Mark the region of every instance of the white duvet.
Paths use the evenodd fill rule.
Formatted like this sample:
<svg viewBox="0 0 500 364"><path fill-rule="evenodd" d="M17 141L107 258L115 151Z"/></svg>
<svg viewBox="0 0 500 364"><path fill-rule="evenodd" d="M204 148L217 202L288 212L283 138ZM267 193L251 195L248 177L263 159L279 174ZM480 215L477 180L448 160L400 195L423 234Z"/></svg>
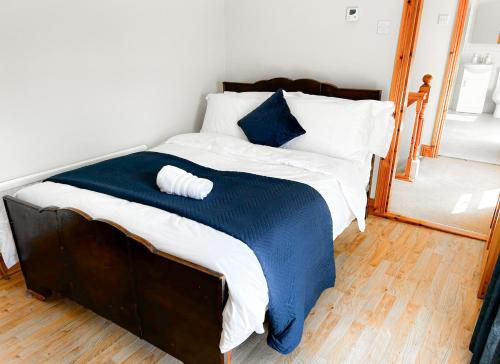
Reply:
<svg viewBox="0 0 500 364"><path fill-rule="evenodd" d="M224 274L229 288L229 297L223 313L223 332L220 343L221 352L227 352L240 344L254 332L264 333L263 323L268 302L267 284L261 267L252 250L240 240L202 224L159 209L131 202L88 190L51 182L43 182L24 188L16 194L18 198L41 207L55 206L76 208L95 218L110 220L122 226L132 233L145 238L158 249ZM176 136L152 150L178 156L213 169L239 171L296 181L307 184L317 190L325 200L331 212L333 223L333 239L338 235L357 217L360 230L364 230L364 220L366 201L365 188L369 171L366 167L346 160L337 159L316 154L255 145L243 140L218 134L194 133ZM13 242L11 238L3 244L6 251L13 251Z"/></svg>

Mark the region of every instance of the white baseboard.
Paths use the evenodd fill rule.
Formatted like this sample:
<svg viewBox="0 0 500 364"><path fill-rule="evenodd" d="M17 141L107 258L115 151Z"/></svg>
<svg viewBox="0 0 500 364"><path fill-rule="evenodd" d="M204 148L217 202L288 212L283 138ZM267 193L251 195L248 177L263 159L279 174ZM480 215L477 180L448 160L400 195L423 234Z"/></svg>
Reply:
<svg viewBox="0 0 500 364"><path fill-rule="evenodd" d="M13 189L48 178L53 175L84 166L105 160L137 152L147 150L147 145L138 146L115 152L71 164L57 168L52 169L21 177L5 181L0 183L0 192Z"/></svg>

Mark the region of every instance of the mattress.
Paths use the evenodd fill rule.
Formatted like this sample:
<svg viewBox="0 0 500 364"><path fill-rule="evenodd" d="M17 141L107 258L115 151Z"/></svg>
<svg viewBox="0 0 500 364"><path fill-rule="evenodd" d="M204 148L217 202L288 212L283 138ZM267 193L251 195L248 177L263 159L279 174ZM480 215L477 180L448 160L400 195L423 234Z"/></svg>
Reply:
<svg viewBox="0 0 500 364"><path fill-rule="evenodd" d="M248 338L253 332L264 333L263 325L268 301L267 283L260 265L253 251L243 242L220 231L186 218L162 210L91 191L53 182L42 182L25 188L16 193L16 197L41 207L53 206L77 208L94 218L111 220L131 232L147 240L158 249L221 273L225 275L229 290L229 297L223 313L223 331L220 343L221 352L230 351ZM366 185L368 169L354 162L316 154L256 145L234 137L205 133L179 134L151 151L175 155L212 169L238 171L291 180L307 184L319 192L330 209L333 227L333 240L357 217L360 230L364 230L364 219L366 203ZM11 239L3 243L4 249L13 251Z"/></svg>

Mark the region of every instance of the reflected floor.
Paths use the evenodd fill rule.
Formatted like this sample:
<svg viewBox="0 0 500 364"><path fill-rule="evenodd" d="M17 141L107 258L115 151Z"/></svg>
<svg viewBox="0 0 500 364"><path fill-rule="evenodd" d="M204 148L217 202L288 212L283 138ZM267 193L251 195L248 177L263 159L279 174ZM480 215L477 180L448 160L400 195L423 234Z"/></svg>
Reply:
<svg viewBox="0 0 500 364"><path fill-rule="evenodd" d="M389 211L409 217L415 218L484 234L488 234L491 220L500 190L500 166L490 164L445 157L422 159L417 180L411 183L398 180L394 180L392 185Z"/></svg>
<svg viewBox="0 0 500 364"><path fill-rule="evenodd" d="M500 119L493 118L492 114L474 114L458 113L448 112L439 153L442 156L451 157L500 165Z"/></svg>

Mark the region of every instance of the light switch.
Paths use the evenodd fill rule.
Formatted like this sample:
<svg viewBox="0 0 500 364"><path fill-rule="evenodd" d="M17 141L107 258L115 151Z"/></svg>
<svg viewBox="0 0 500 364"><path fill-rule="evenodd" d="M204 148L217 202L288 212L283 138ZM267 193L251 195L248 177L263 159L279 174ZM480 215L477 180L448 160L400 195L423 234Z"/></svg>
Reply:
<svg viewBox="0 0 500 364"><path fill-rule="evenodd" d="M439 14L438 17L438 24L441 25L445 25L449 24L449 14Z"/></svg>
<svg viewBox="0 0 500 364"><path fill-rule="evenodd" d="M389 34L391 29L391 22L387 20L379 20L377 26L377 34Z"/></svg>

